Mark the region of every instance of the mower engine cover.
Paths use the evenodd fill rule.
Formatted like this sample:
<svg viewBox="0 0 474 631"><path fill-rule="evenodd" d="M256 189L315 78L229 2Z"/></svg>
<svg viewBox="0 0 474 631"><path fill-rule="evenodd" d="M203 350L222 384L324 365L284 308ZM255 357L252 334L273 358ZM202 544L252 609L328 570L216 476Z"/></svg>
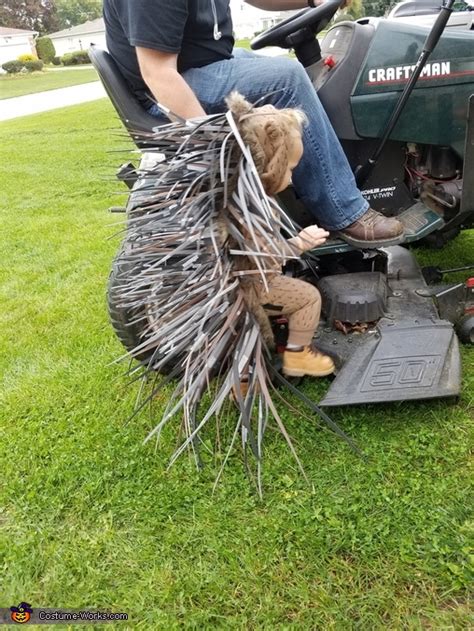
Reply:
<svg viewBox="0 0 474 631"><path fill-rule="evenodd" d="M343 22L331 28L326 35L321 46L323 61L330 57L333 66L318 86L318 94L340 139L354 140L380 137L397 100L414 68L424 45L428 31L427 27L410 25L396 21L368 19L357 23ZM466 130L467 107L470 95L474 93L474 30L447 29L429 59L392 135L390 140L451 147L459 157L463 155ZM336 108L335 101L347 104L346 109Z"/></svg>

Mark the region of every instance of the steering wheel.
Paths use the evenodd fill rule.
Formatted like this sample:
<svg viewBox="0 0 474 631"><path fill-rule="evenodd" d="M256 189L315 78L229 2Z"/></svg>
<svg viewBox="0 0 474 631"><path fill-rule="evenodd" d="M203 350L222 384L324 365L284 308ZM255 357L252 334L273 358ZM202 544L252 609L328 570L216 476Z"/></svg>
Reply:
<svg viewBox="0 0 474 631"><path fill-rule="evenodd" d="M289 36L302 29L306 29L315 35L324 29L340 7L346 4L346 0L327 0L315 8L307 8L286 19L267 30L252 40L251 47L254 50L258 50L266 46L278 46L284 48L293 48L293 43Z"/></svg>

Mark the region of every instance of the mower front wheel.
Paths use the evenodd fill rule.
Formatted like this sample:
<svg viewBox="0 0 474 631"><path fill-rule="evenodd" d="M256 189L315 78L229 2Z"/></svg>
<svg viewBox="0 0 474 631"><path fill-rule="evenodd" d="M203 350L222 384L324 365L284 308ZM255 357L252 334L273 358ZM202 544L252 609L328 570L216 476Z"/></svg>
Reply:
<svg viewBox="0 0 474 631"><path fill-rule="evenodd" d="M112 326L119 340L132 357L144 364L148 365L152 357L152 351L145 351L137 352L135 349L145 340L146 316L144 308L133 309L123 305L122 289L124 281L124 277L131 271L131 264L124 256L124 249L122 248L115 257L109 277L107 293L108 312Z"/></svg>
<svg viewBox="0 0 474 631"><path fill-rule="evenodd" d="M467 344L474 344L474 314L466 314L459 319L456 324L456 331L459 339L462 343Z"/></svg>

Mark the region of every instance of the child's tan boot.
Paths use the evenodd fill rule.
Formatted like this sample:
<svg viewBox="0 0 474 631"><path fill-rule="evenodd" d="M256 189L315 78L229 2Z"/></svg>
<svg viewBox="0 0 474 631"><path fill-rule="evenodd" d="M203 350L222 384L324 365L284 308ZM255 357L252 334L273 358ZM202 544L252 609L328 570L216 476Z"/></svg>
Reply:
<svg viewBox="0 0 474 631"><path fill-rule="evenodd" d="M240 392L238 391L236 386L233 386L230 394L230 398L233 403L237 403L239 397L239 393L243 400L246 398L248 391L249 387L248 378L240 380L239 388Z"/></svg>
<svg viewBox="0 0 474 631"><path fill-rule="evenodd" d="M239 394L241 395L242 399L246 398L249 388L249 381L248 376L244 376L243 375L238 387L233 386L229 395L230 399L233 403L237 404L239 398ZM258 383L255 386L255 392L258 393L260 392L260 387Z"/></svg>
<svg viewBox="0 0 474 631"><path fill-rule="evenodd" d="M335 369L334 361L329 357L310 347L305 347L301 350L286 350L283 354L283 373L288 376L301 377L305 375L314 376L325 376L333 373Z"/></svg>

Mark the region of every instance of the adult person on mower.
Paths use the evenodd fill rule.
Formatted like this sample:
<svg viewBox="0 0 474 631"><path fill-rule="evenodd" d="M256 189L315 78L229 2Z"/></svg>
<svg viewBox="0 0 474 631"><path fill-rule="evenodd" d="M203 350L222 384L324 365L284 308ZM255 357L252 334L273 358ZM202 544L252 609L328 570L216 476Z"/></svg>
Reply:
<svg viewBox="0 0 474 631"><path fill-rule="evenodd" d="M368 248L400 243L403 239L403 225L396 219L386 217L370 208L358 189L350 167L307 73L299 62L288 58L268 58L234 48L229 0L104 0L103 7L108 49L135 95L149 113L160 117L163 113L149 95L178 115L188 119L226 110L225 99L234 89L254 103L269 103L279 108L299 108L306 114L308 121L303 134L304 156L293 174L293 184L297 194L308 209L327 230L338 233L340 237L355 247ZM263 9L285 10L314 6L314 0L250 0L251 4Z"/></svg>

